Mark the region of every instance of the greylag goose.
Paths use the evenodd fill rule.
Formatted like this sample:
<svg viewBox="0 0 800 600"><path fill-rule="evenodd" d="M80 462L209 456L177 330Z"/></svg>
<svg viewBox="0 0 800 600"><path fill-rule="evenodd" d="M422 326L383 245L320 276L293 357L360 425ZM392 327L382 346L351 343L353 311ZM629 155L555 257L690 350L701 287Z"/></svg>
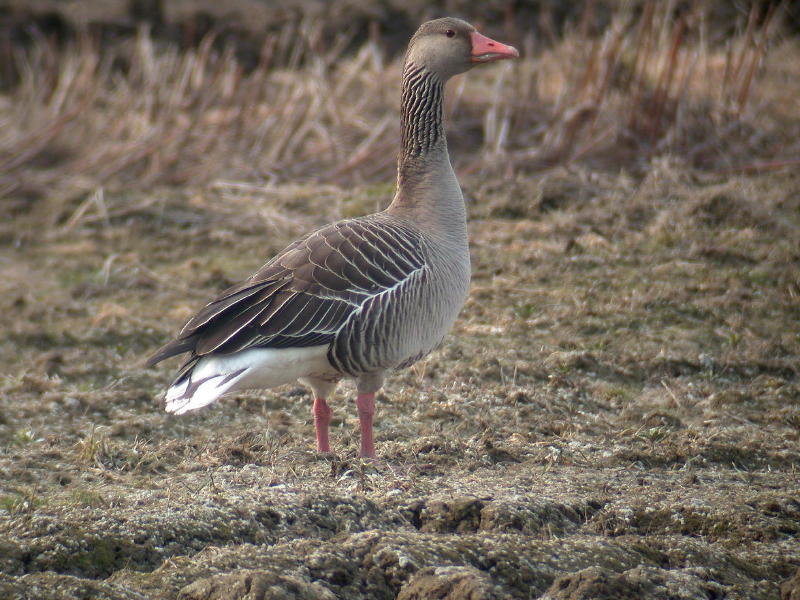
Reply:
<svg viewBox="0 0 800 600"><path fill-rule="evenodd" d="M166 411L178 414L203 407L234 390L270 388L297 380L312 389L317 451L330 453L329 428L331 409L326 401L344 376L357 380L356 402L361 431L360 456L374 459L373 420L376 396L388 371L408 367L432 351L445 338L464 302L471 282L465 208L462 193L450 162L442 121L443 86L449 78L478 64L519 56L516 49L485 37L466 22L451 17L425 22L410 40L402 73L401 138L396 195L387 210L362 217L343 220L319 229L288 246L245 281L226 290L189 320L176 337L147 360L148 367L176 354L191 353L166 393Z"/></svg>

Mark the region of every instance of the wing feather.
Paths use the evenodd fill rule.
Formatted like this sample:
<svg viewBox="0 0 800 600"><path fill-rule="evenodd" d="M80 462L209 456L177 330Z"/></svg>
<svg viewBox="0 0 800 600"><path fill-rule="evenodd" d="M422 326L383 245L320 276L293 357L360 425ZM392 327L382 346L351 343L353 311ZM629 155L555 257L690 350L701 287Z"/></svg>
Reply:
<svg viewBox="0 0 800 600"><path fill-rule="evenodd" d="M194 356L216 353L230 353L252 347L298 347L330 343L339 331L369 300L396 288L425 265L425 254L420 236L405 225L389 222L380 214L367 217L341 221L317 231L289 246L245 281L228 289L189 320L176 339L164 346L149 360L153 364L169 356L189 351ZM373 330L353 333L365 339L375 337Z"/></svg>
<svg viewBox="0 0 800 600"><path fill-rule="evenodd" d="M231 308L247 306L252 303L261 303L290 283L289 279L265 282L242 288L241 284L234 287L239 290L233 293L224 292L221 297L208 304L191 319L186 324L180 332L180 336L189 336L214 319L224 314L227 318L231 318ZM257 298L252 298L257 294Z"/></svg>

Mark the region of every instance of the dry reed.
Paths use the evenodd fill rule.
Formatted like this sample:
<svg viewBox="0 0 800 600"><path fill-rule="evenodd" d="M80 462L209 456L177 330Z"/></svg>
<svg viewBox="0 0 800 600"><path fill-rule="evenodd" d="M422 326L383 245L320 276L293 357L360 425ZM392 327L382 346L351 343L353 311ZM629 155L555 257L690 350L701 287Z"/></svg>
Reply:
<svg viewBox="0 0 800 600"><path fill-rule="evenodd" d="M343 54L350 38L344 34L321 50L319 27L309 19L265 41L258 66L246 74L230 49L219 49L210 35L196 48L184 51L156 42L144 27L135 39L103 53L88 33L61 50L44 38L15 57L21 83L0 102L0 194L15 200L5 206L18 211L36 198L82 199L102 188L204 185L220 179L271 184L297 179L345 184L392 179L397 141L398 60L386 64L377 35L352 56ZM523 41L524 60L480 71L455 83L447 101L453 145L472 149L455 155L461 171L532 172L581 160L602 167L642 172L655 157L681 156L691 166L716 170L774 168L796 164L800 151L785 122L764 121L751 106L765 103L760 84L768 48L775 43L779 10L760 15L754 7L741 34L710 44L707 20L700 10L675 18L670 3L648 2L638 15L619 9L603 36L591 36L581 24L536 57L530 36Z"/></svg>

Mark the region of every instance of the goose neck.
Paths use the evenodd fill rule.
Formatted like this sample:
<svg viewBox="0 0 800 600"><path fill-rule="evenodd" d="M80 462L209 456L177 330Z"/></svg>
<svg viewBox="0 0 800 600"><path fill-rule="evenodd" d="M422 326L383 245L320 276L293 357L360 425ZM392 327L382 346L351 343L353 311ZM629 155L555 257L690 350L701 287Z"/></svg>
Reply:
<svg viewBox="0 0 800 600"><path fill-rule="evenodd" d="M435 163L442 153L446 155L447 147L443 127L442 109L444 84L438 76L425 67L420 67L409 61L405 64L403 72L401 98L401 152L399 162L401 175L404 165L419 167L429 163Z"/></svg>

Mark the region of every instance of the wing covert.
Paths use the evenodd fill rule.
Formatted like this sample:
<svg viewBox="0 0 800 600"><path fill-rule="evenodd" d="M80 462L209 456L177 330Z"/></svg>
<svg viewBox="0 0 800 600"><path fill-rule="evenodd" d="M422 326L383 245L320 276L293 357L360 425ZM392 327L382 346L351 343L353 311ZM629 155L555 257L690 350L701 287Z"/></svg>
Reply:
<svg viewBox="0 0 800 600"><path fill-rule="evenodd" d="M166 345L149 360L150 365L173 355L188 351L195 355L214 353L230 353L253 347L300 347L330 343L341 327L370 299L398 285L425 265L424 254L419 237L409 228L382 220L378 215L334 223L292 244L246 280L226 290L189 320L176 339Z"/></svg>

